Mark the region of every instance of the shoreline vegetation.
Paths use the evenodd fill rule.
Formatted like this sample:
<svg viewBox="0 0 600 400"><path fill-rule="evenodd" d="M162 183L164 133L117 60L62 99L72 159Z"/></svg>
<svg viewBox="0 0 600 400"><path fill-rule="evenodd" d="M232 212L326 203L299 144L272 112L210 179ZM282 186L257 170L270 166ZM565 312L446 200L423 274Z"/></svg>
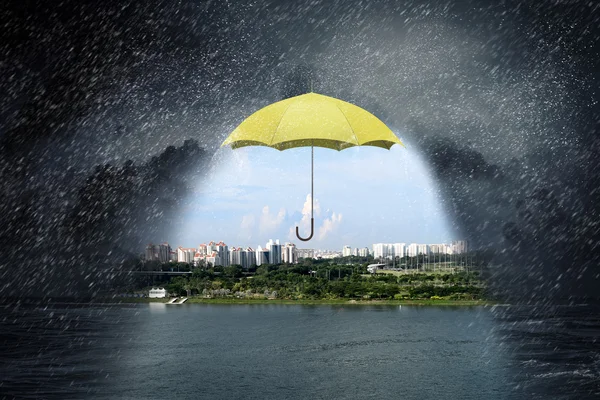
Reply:
<svg viewBox="0 0 600 400"><path fill-rule="evenodd" d="M470 306L493 305L502 303L488 294L484 278L487 262L481 262L474 265L450 265L446 263L416 264L416 268L409 268L406 263L399 268L390 268L373 271L366 268L373 262L372 258L345 257L325 260L301 259L298 264L265 264L246 269L240 265L220 266L205 265L199 266L181 263L141 264L133 266L132 280L128 284L99 295L96 300L111 303L166 303L174 297L178 298L177 302L184 298L186 303L213 304L281 304L326 305L394 305ZM149 290L158 287L167 290L167 298L149 299Z"/></svg>

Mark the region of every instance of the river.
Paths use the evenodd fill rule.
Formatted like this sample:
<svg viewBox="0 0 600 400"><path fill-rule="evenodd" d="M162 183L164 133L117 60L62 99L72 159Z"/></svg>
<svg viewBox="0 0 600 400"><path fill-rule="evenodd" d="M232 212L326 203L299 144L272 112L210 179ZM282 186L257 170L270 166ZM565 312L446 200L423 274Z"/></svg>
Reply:
<svg viewBox="0 0 600 400"><path fill-rule="evenodd" d="M394 306L216 305L189 304L183 305L148 304L116 306L87 306L71 304L55 304L51 306L7 306L1 309L1 398L204 399L527 399L597 398L600 393L600 345L596 340L600 327L598 318L588 322L598 311L585 308L547 311L545 317L529 318L530 313L515 308Z"/></svg>

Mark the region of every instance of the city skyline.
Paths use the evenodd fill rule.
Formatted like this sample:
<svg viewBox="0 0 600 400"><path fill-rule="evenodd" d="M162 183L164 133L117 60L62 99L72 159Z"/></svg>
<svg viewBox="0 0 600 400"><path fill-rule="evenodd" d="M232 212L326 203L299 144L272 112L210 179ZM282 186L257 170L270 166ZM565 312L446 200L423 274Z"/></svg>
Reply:
<svg viewBox="0 0 600 400"><path fill-rule="evenodd" d="M307 246L300 247L295 243L291 241L283 242L294 244L300 250L310 250L330 252L335 251L343 252L343 249L348 246L353 250L356 249L369 248L370 252L376 244L395 245L401 244L406 245L419 245L432 246L445 245L450 246L454 243L468 242L462 238L457 240L452 240L448 242L431 243L427 243L411 241L398 242L396 241L371 243L370 246L368 245L351 246L346 244L341 247L341 249L323 248L318 248ZM199 244L195 247L188 247L181 245L177 245L176 247L170 246L176 249L181 248L188 249L192 248L196 249L200 246L206 246L206 241ZM230 247L241 248L257 248L263 246L260 244L253 246L240 245L236 244ZM149 245L154 245L167 244L171 245L172 241L158 241L156 242L148 242ZM227 245L225 241L219 240L218 242L214 240L211 240L207 243L223 243ZM270 239L264 242L267 243L274 239ZM278 237L275 241L282 242ZM303 242L296 242L301 243Z"/></svg>
<svg viewBox="0 0 600 400"><path fill-rule="evenodd" d="M279 239L269 239L264 248L259 244L255 248L248 246L230 246L223 242L210 241L208 244L202 243L195 247L185 248L179 245L174 250L167 241L157 244L150 243L145 247L145 260L157 260L164 263L174 261L199 265L200 263L226 266L236 264L247 268L252 265L288 263L297 263L299 258L306 257L319 257L330 258L352 256L383 258L390 259L396 257L412 257L424 254L461 254L469 251L468 240L459 240L448 243L421 243L407 242L385 243L373 243L371 247L352 247L345 244L341 250L305 248L298 248L295 243L289 242L282 244Z"/></svg>
<svg viewBox="0 0 600 400"><path fill-rule="evenodd" d="M294 244L289 242L281 244L279 240L269 239L264 248L259 244L256 248L235 246L230 247L225 243L212 241L200 244L196 247L186 247L178 246L174 248L167 242L156 244L150 243L145 247L144 260L149 261L158 261L162 263L175 262L181 262L198 266L205 265L219 266L240 265L246 269L264 264L298 263L298 250Z"/></svg>

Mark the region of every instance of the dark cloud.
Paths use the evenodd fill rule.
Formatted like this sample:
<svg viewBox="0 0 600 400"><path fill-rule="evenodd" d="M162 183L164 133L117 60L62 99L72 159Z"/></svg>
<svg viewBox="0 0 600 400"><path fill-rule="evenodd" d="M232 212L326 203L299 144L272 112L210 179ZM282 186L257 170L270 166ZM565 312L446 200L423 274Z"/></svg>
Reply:
<svg viewBox="0 0 600 400"><path fill-rule="evenodd" d="M519 159L515 158L501 166L489 164L478 152L447 139L426 137L418 144L434 170L447 199L447 208L462 233L478 248L490 248L496 251L490 282L497 295L513 301L560 302L599 301L600 273L599 266L600 221L598 192L593 187L600 156L590 150L587 146L564 148L553 151L543 147Z"/></svg>
<svg viewBox="0 0 600 400"><path fill-rule="evenodd" d="M445 193L445 204L456 225L477 246L497 249L497 281L528 286L513 293L567 297L570 290L586 296L595 286L598 203L598 85L600 40L597 29L598 7L592 2L419 2L374 1L358 5L353 1L271 2L262 3L181 1L109 4L66 0L56 4L3 2L0 14L0 52L5 56L0 68L0 175L3 185L1 244L10 254L3 263L3 272L30 268L19 256L32 251L39 265L59 265L76 253L103 241L96 257L117 245L125 253L139 251L139 243L150 238L177 209L184 195L177 184L206 157L189 142L181 147L184 139L195 138L201 147L214 148L225 132L256 106L305 92L311 89L355 102L387 120L421 148ZM62 269L47 267L40 281Z"/></svg>
<svg viewBox="0 0 600 400"><path fill-rule="evenodd" d="M115 282L123 282L126 276L120 272L127 270L127 261L138 256L145 242L163 237L173 228L176 222L175 215L188 195L191 176L200 176L208 161L207 155L197 142L189 140L179 147L170 146L162 153L139 165L129 161L119 165L97 165L86 178L81 174L65 174L51 181L23 188L20 182L5 179L4 200L0 206L0 243L4 250L0 266L3 296L64 297L74 296L85 297L101 294ZM0 176L9 177L12 171L5 163Z"/></svg>

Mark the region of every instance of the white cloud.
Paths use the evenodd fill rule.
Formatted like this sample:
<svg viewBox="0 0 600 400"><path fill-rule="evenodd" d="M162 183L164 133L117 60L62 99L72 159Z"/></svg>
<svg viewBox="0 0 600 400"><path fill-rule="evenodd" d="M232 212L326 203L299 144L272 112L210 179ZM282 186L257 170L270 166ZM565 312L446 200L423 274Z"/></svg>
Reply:
<svg viewBox="0 0 600 400"><path fill-rule="evenodd" d="M288 234L288 238L293 241L297 240L295 225L299 226L300 230L300 234L305 237L309 234L310 230L311 210L311 194L307 194L303 207L301 211L302 215L301 221L290 227ZM315 216L320 216L321 210L319 200L315 198L313 209Z"/></svg>
<svg viewBox="0 0 600 400"><path fill-rule="evenodd" d="M286 210L282 207L277 214L271 214L269 206L264 206L261 214L259 220L259 231L261 235L271 233L277 229L285 219L286 215Z"/></svg>
<svg viewBox="0 0 600 400"><path fill-rule="evenodd" d="M286 211L283 207L276 213L271 213L269 206L264 206L258 218L255 214L248 214L243 216L240 224L240 228L238 237L247 239L251 239L254 233L258 232L260 236L272 233L277 230L286 218Z"/></svg>
<svg viewBox="0 0 600 400"><path fill-rule="evenodd" d="M334 212L331 217L324 220L322 225L319 230L319 235L317 239L322 240L330 233L334 232L338 227L341 223L342 219L342 214L339 213L337 214Z"/></svg>
<svg viewBox="0 0 600 400"><path fill-rule="evenodd" d="M297 241L296 230L296 225L300 227L299 231L302 236L308 236L310 231L311 207L311 195L308 194L302 208L302 219L297 224L290 227L288 233L288 238L293 241ZM342 221L342 214L333 212L332 215L324 220L320 228L318 228L318 235L317 239L320 240L324 239L328 234L335 231ZM319 200L315 198L314 207L314 213L315 217L321 215L321 208ZM329 209L327 209L327 213L329 213Z"/></svg>
<svg viewBox="0 0 600 400"><path fill-rule="evenodd" d="M305 202L303 206L302 212L303 216L307 216L310 221L311 213L311 194L307 194ZM317 216L320 215L321 207L320 209L320 204L318 199L315 199L313 208L314 212Z"/></svg>

